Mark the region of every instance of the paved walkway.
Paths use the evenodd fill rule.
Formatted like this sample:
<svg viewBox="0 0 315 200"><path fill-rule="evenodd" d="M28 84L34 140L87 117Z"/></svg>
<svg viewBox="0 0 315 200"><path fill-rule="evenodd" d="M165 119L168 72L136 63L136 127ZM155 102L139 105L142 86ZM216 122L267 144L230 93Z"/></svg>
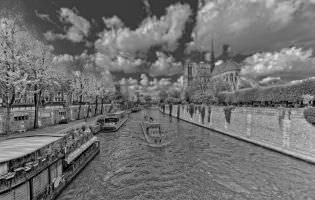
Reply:
<svg viewBox="0 0 315 200"><path fill-rule="evenodd" d="M15 138L27 137L38 136L45 136L43 135L52 136L62 136L59 132L63 130L68 128L72 128L74 126L84 125L85 123L89 124L94 121L97 117L88 118L86 122L85 119L80 120L72 121L67 124L59 124L51 126L40 128L34 130L30 130L23 133L16 133L12 135L6 136L0 136L0 146L2 141Z"/></svg>
<svg viewBox="0 0 315 200"><path fill-rule="evenodd" d="M13 159L17 158L35 151L59 139L65 135L60 132L64 132L65 129L70 129L76 126L81 126L85 124L91 124L97 117L91 117L87 121L83 120L79 120L71 122L67 124L63 124L51 126L30 131L23 133L13 135L9 136L0 137L0 163Z"/></svg>

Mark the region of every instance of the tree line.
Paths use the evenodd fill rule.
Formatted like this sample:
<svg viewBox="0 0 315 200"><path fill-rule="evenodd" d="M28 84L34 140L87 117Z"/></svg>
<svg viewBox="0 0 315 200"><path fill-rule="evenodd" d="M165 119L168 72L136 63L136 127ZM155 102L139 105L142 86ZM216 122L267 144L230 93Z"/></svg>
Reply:
<svg viewBox="0 0 315 200"><path fill-rule="evenodd" d="M75 64L82 65L79 71L71 71L65 67L61 69L53 61L54 56L52 47L35 38L21 23L18 18L0 18L0 89L2 104L6 111L5 124L5 129L9 132L11 110L15 103L20 101L26 97L31 97L35 111L34 129L38 127L38 117L40 104L44 101L43 97L48 94L53 94L57 91L61 92L63 96L67 97L65 101L67 105L75 101L80 104L79 112L80 112L82 103L85 102L98 104L100 100L102 102L112 93L108 90L110 86L107 80L96 77L96 75L88 70L89 66L93 64L90 59L82 59ZM106 73L105 71L100 73Z"/></svg>

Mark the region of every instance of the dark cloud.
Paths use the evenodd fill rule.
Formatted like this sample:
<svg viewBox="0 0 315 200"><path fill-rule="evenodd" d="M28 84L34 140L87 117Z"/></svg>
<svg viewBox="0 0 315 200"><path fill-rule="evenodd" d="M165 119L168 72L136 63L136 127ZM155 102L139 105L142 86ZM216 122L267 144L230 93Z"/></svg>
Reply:
<svg viewBox="0 0 315 200"><path fill-rule="evenodd" d="M314 37L315 31L314 25L315 17L314 11L315 7L314 2L310 0L267 0L263 1L257 0L226 0L212 1L208 0L201 4L198 13L196 26L193 34L194 40L191 44L191 49L210 50L211 46L211 40L214 39L219 44L228 43L232 46L235 52L242 52L246 53L250 52L278 50L293 44L301 46L314 47L314 43L309 40ZM221 47L218 45L217 48Z"/></svg>

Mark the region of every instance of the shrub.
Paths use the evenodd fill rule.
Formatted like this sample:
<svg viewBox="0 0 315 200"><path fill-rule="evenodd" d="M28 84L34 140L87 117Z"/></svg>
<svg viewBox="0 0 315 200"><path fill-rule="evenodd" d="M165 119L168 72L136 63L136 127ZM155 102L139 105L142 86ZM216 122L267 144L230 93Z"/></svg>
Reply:
<svg viewBox="0 0 315 200"><path fill-rule="evenodd" d="M202 124L204 124L205 111L205 107L203 105L200 110L202 120Z"/></svg>
<svg viewBox="0 0 315 200"><path fill-rule="evenodd" d="M194 106L195 105L191 104L189 106L189 112L192 119L194 112Z"/></svg>
<svg viewBox="0 0 315 200"><path fill-rule="evenodd" d="M236 107L232 106L228 106L224 108L224 110L226 122L230 123L231 118L231 114L232 110Z"/></svg>
<svg viewBox="0 0 315 200"><path fill-rule="evenodd" d="M310 108L306 108L303 113L304 114L304 118L307 119L305 120L315 126L315 108L314 108L308 107Z"/></svg>
<svg viewBox="0 0 315 200"><path fill-rule="evenodd" d="M283 120L285 116L285 110L284 109L280 109L279 111L278 120L279 126L282 130L283 125L282 127L283 124Z"/></svg>
<svg viewBox="0 0 315 200"><path fill-rule="evenodd" d="M314 96L307 94L303 95L302 94L303 103L307 105L310 105L310 103L314 98Z"/></svg>
<svg viewBox="0 0 315 200"><path fill-rule="evenodd" d="M172 104L169 104L169 114L172 115L172 111L173 107Z"/></svg>
<svg viewBox="0 0 315 200"><path fill-rule="evenodd" d="M208 110L208 124L210 122L211 114L211 107L209 105Z"/></svg>
<svg viewBox="0 0 315 200"><path fill-rule="evenodd" d="M266 103L270 104L270 102L278 104L285 104L301 102L306 96L309 103L315 95L315 80L307 80L297 84L285 85L269 87L261 88L244 89L234 92L235 93L230 92L226 92L218 94L218 100L220 104L246 104L261 103L265 104Z"/></svg>

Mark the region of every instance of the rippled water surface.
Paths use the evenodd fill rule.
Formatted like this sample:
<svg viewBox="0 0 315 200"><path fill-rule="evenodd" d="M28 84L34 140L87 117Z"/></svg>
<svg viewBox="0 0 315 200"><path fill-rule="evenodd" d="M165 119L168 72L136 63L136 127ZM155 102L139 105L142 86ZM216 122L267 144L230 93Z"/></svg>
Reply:
<svg viewBox="0 0 315 200"><path fill-rule="evenodd" d="M101 144L101 152L77 177L63 192L57 200L140 200L149 199L160 200L164 199L171 200L187 200L191 199L202 200L218 199L222 200L229 199L233 200L240 199L281 199L306 200L315 199L315 166L244 142L233 139L211 131L162 114L157 111L151 110L152 115L162 123L164 128L168 129L171 133L172 143L165 147L158 149L147 146L142 134L139 123L143 116L141 112L132 115L125 125L117 133L102 133L98 134Z"/></svg>

